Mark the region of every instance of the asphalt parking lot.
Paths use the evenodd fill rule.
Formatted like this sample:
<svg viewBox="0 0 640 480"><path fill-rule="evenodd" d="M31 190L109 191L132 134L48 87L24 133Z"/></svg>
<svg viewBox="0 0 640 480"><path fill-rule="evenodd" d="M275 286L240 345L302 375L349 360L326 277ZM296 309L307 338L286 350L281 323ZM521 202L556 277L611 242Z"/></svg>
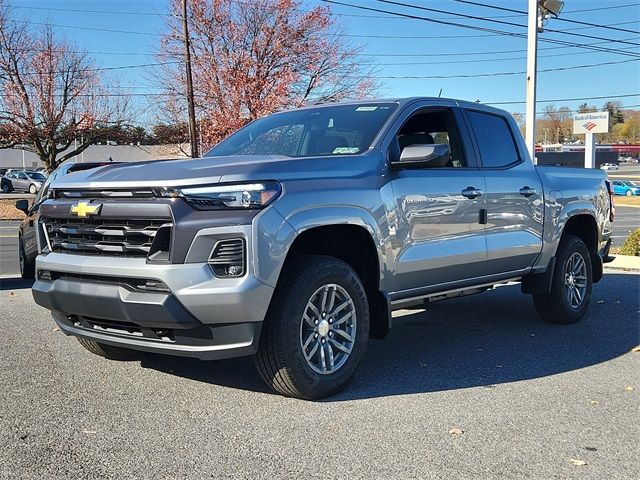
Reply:
<svg viewBox="0 0 640 480"><path fill-rule="evenodd" d="M595 286L590 312L580 325L550 326L538 320L530 298L519 293L519 286L505 286L484 294L435 304L422 313L402 312L388 338L372 342L351 388L326 401L313 403L275 396L262 385L249 358L211 362L149 355L130 362L114 362L92 355L56 329L47 312L33 303L27 283L5 277L0 283L2 343L0 355L0 478L302 478L447 478L624 479L637 477L638 411L640 396L640 353L631 351L639 344L639 274L608 272L603 281Z"/></svg>

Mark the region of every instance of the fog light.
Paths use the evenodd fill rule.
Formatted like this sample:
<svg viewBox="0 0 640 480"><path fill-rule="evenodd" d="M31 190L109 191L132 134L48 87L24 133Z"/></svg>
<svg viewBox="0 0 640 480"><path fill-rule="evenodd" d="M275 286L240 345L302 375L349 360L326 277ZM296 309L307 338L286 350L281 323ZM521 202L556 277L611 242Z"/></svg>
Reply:
<svg viewBox="0 0 640 480"><path fill-rule="evenodd" d="M241 265L231 265L226 267L226 274L230 276L238 276L242 274L243 269Z"/></svg>
<svg viewBox="0 0 640 480"><path fill-rule="evenodd" d="M44 281L50 281L52 280L51 273L50 271L46 270L39 270L38 273L38 279Z"/></svg>

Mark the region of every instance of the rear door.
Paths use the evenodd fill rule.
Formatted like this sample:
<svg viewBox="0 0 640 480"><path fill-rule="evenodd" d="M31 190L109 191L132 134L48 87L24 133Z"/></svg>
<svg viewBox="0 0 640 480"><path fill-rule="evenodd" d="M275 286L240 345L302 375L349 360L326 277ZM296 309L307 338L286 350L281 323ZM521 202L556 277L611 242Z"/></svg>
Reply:
<svg viewBox="0 0 640 480"><path fill-rule="evenodd" d="M448 144L451 152L450 160L445 166L422 168L392 168L389 174L391 181L393 204L388 207L388 217L393 219L392 234L393 256L395 264L395 279L397 291L404 291L468 280L481 275L486 255L482 211L485 207L484 184L482 173L478 170L468 132L457 107L417 107L403 117L393 131L395 136L391 141L390 149L395 141L400 153L405 146L416 144Z"/></svg>
<svg viewBox="0 0 640 480"><path fill-rule="evenodd" d="M490 111L467 109L465 113L472 131L486 186L486 197L487 219L486 230L487 255L484 274L488 275L513 273L526 269L532 265L542 250L543 218L544 207L542 185L533 165L524 149L524 143L517 130L517 126L511 117Z"/></svg>

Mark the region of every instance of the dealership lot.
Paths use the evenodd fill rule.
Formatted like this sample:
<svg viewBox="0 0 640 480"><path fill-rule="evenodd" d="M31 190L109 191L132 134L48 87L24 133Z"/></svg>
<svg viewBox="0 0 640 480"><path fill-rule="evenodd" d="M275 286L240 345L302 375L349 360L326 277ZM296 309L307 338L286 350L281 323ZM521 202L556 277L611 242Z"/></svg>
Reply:
<svg viewBox="0 0 640 480"><path fill-rule="evenodd" d="M504 286L486 294L434 304L424 312L401 312L391 333L385 341L373 341L351 388L326 401L315 403L283 398L268 391L259 380L250 359L210 362L148 355L131 362L113 362L92 355L56 329L47 312L33 303L27 283L5 277L1 283L3 345L0 351L0 451L0 478L254 478L258 477L365 478L632 478L637 472L638 407L640 388L640 354L631 350L638 345L638 294L640 275L609 271L595 288L590 312L581 324L563 327L544 324L537 317L530 298L519 293L519 286Z"/></svg>

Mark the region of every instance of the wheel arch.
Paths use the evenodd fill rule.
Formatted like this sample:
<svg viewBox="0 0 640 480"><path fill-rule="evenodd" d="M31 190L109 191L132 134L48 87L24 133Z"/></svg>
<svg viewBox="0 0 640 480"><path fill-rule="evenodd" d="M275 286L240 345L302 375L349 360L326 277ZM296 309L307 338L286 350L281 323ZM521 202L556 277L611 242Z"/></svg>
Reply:
<svg viewBox="0 0 640 480"><path fill-rule="evenodd" d="M561 239L568 235L572 235L581 239L586 245L591 257L593 276L594 283L599 281L602 277L603 273L603 264L598 254L598 249L599 239L597 222L594 216L589 213L577 213L568 218L562 231Z"/></svg>
<svg viewBox="0 0 640 480"><path fill-rule="evenodd" d="M374 338L384 338L390 327L390 316L389 303L386 294L381 288L381 283L385 270L381 250L376 242L376 236L372 226L363 219L353 218L321 224L309 224L300 228L287 251L285 262L289 261L293 256L304 254L313 254L326 255L338 258L350 265L359 276L365 288L370 308L370 336Z"/></svg>

